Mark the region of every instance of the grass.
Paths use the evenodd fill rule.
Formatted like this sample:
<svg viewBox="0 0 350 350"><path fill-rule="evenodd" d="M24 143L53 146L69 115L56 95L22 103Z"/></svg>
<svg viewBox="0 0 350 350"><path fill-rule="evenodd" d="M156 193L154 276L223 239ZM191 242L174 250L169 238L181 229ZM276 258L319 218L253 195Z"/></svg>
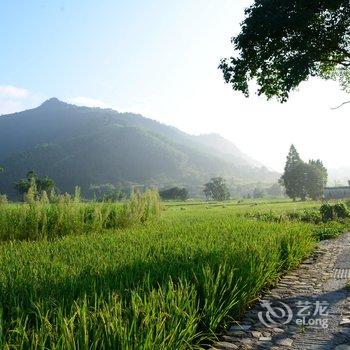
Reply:
<svg viewBox="0 0 350 350"><path fill-rule="evenodd" d="M316 241L313 232L315 225L301 222L268 222L247 219L241 215L245 211L269 211L302 210L317 203L264 203L244 206L230 203L215 205L202 204L192 205L166 206L160 221L147 221L142 224L121 229L91 231L87 234L70 233L59 240L55 234L51 240L27 241L5 241L0 246L0 328L0 348L9 349L186 349L199 347L204 339L211 339L227 322L238 319L247 306L266 288L274 284L281 274L297 265L313 250ZM79 233L85 233L83 227Z"/></svg>
<svg viewBox="0 0 350 350"><path fill-rule="evenodd" d="M41 199L24 204L13 204L9 205L5 204L0 204L0 241L15 240L39 240L44 239L49 240L69 235L89 234L93 232L97 233L107 229L114 229L122 227L127 227L136 223L144 222L158 217L160 212L160 205L158 193L154 191L147 191L143 194L133 193L130 199L122 204L120 203L81 203L79 196L71 198L67 195L56 196L56 203L48 203L48 196L43 196Z"/></svg>

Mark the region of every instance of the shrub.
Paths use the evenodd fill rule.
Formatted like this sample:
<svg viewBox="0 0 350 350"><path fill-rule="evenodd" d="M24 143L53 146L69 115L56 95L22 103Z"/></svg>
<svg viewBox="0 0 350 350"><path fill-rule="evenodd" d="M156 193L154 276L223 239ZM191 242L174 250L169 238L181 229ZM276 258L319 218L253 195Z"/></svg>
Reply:
<svg viewBox="0 0 350 350"><path fill-rule="evenodd" d="M344 231L344 226L340 223L336 222L332 222L324 223L316 228L313 233L314 236L318 241L335 238L341 235Z"/></svg>
<svg viewBox="0 0 350 350"><path fill-rule="evenodd" d="M251 212L244 214L244 217L256 219L260 221L271 222L277 222L298 221L305 222L309 223L318 224L322 222L322 218L320 212L314 209L305 209L301 211L291 211L283 213L277 213L271 210L267 212Z"/></svg>
<svg viewBox="0 0 350 350"><path fill-rule="evenodd" d="M172 187L172 188L161 190L159 193L161 198L165 200L179 200L183 201L187 199L188 199L189 195L187 189L178 187Z"/></svg>
<svg viewBox="0 0 350 350"><path fill-rule="evenodd" d="M342 202L340 203L338 203L333 206L336 217L336 218L341 219L345 219L349 217L350 217L350 212L346 205Z"/></svg>
<svg viewBox="0 0 350 350"><path fill-rule="evenodd" d="M287 220L287 218L282 214L278 214L271 210L267 211L269 212L250 212L243 214L243 217L254 219L261 221L270 222L282 222Z"/></svg>
<svg viewBox="0 0 350 350"><path fill-rule="evenodd" d="M341 202L334 204L326 203L321 206L320 211L322 218L323 221L326 222L339 219L345 219L350 217L350 212L346 205L342 202Z"/></svg>
<svg viewBox="0 0 350 350"><path fill-rule="evenodd" d="M322 222L322 217L320 212L318 211L320 210L310 209L305 209L301 212L300 213L300 219L301 221L311 223L318 224Z"/></svg>
<svg viewBox="0 0 350 350"><path fill-rule="evenodd" d="M333 209L332 205L328 203L325 204L324 204L320 207L320 211L322 218L322 219L324 222L333 220L334 216Z"/></svg>

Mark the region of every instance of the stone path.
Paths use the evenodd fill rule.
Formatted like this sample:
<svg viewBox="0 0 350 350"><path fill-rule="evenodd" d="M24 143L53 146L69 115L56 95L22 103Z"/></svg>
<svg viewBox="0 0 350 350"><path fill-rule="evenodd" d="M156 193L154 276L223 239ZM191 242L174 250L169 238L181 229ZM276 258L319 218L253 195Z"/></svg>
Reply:
<svg viewBox="0 0 350 350"><path fill-rule="evenodd" d="M350 350L350 289L346 288L350 275L350 232L335 240L321 242L315 254L304 262L298 269L283 277L275 288L267 294L250 310L244 316L241 323L233 325L227 333L221 337L219 341L211 349L265 349L328 350Z"/></svg>

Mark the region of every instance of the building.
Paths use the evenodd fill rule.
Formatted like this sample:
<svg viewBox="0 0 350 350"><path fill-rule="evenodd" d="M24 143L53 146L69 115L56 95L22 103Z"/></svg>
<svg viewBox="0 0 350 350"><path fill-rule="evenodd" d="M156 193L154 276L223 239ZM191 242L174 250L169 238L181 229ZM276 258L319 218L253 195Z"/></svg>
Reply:
<svg viewBox="0 0 350 350"><path fill-rule="evenodd" d="M327 199L339 199L350 198L350 179L348 182L348 186L334 187L325 187L324 190L324 198Z"/></svg>

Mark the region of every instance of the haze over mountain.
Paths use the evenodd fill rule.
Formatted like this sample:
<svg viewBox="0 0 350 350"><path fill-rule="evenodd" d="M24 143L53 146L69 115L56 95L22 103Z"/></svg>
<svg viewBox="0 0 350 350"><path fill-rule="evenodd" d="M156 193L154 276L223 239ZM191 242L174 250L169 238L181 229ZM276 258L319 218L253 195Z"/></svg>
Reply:
<svg viewBox="0 0 350 350"><path fill-rule="evenodd" d="M279 174L269 170L245 155L234 145L217 134L195 136L187 134L173 127L165 125L137 114L123 113L108 109L80 107L52 98L36 108L0 117L0 163L6 170L0 177L0 191L8 194L13 197L15 193L13 183L24 177L29 170L34 170L41 175L47 175L54 179L61 191L73 192L75 185L80 185L85 193L89 190L91 184L104 184L108 183L126 185L136 184L161 187L175 185L182 185L197 189L212 176L222 176L236 183L271 183L277 180Z"/></svg>

